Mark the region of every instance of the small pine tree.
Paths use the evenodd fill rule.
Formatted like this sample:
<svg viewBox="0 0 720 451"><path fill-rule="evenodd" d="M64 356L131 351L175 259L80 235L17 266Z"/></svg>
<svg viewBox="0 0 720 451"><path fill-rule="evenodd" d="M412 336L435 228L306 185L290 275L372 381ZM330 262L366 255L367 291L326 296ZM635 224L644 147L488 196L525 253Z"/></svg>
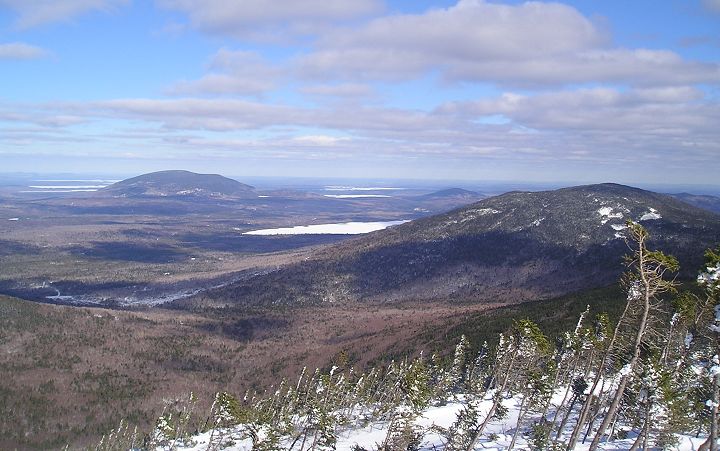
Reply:
<svg viewBox="0 0 720 451"><path fill-rule="evenodd" d="M456 346L451 367L444 382L444 386L443 388L445 392L456 393L465 390L465 376L468 364L468 355L470 344L465 335L461 335L460 340Z"/></svg>
<svg viewBox="0 0 720 451"><path fill-rule="evenodd" d="M414 422L419 414L418 410L408 406L400 406L395 410L393 418L389 425L387 434L383 443L378 445L378 451L416 451L420 449L421 444L424 433L420 427Z"/></svg>
<svg viewBox="0 0 720 451"><path fill-rule="evenodd" d="M173 400L167 402L162 413L156 421L154 430L146 437L146 446L149 448L155 448L161 446L166 446L172 449L180 444L191 441L190 435L194 432L191 427L191 421L194 416L194 412L197 401L197 397L192 392L186 397Z"/></svg>
<svg viewBox="0 0 720 451"><path fill-rule="evenodd" d="M718 426L720 403L720 247L715 250L710 249L706 253L706 269L698 277L699 284L704 287L709 301L714 307L715 315L708 327L710 334L710 341L707 354L713 355L707 367L707 374L711 382L711 393L707 400L706 405L710 411L709 420L709 436L703 447L712 451L717 451L719 447L718 442Z"/></svg>
<svg viewBox="0 0 720 451"><path fill-rule="evenodd" d="M464 451L471 448L479 434L480 420L481 419L479 407L482 399L474 396L469 396L464 403L454 423L448 429L443 432L447 440L445 451Z"/></svg>

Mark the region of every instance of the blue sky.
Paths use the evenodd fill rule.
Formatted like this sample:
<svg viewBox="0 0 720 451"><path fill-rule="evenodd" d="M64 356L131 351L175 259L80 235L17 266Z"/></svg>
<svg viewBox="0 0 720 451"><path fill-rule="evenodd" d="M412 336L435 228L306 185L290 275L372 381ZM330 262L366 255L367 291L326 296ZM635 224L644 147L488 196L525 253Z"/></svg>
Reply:
<svg viewBox="0 0 720 451"><path fill-rule="evenodd" d="M174 168L242 176L314 176L435 179L704 184L717 183L720 166L720 1L589 1L564 2L387 0L244 0L0 0L0 171L137 173Z"/></svg>

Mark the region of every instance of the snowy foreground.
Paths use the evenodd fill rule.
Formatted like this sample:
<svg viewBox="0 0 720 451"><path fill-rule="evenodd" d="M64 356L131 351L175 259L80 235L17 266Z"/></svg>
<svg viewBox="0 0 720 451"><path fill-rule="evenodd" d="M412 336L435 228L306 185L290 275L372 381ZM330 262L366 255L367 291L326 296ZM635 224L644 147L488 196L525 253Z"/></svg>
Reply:
<svg viewBox="0 0 720 451"><path fill-rule="evenodd" d="M435 406L425 409L414 422L423 433L423 440L420 450L446 450L447 437L442 434L443 429L448 430L456 420L464 405L462 395L442 406ZM252 441L247 437L244 426L240 425L235 427L210 431L194 436L182 444L177 442L172 446L157 447L158 451L173 449L189 451L200 451L222 449L230 451L253 451ZM509 411L505 419L492 421L486 430L484 436L473 449L478 450L504 450L509 448L514 434L520 408L520 396L505 400L504 405ZM388 422L373 422L364 427L350 428L338 431L335 450L342 451L375 450L380 449L388 433ZM688 451L697 450L707 437L696 438L678 434L678 444L668 449ZM630 434L628 438L600 444L600 450L629 450L635 440L636 434ZM520 432L517 437L514 449L523 450L531 449L529 438ZM480 409L485 415L492 404L492 398L489 394L480 405ZM553 403L560 403L565 391L565 387L558 389L553 399ZM589 449L590 438L584 443L578 443L574 450L583 451ZM287 440L281 443L287 449L291 449L291 441ZM301 445L296 442L292 449L299 450ZM566 430L561 438L566 438L570 431ZM309 444L304 449L309 450Z"/></svg>

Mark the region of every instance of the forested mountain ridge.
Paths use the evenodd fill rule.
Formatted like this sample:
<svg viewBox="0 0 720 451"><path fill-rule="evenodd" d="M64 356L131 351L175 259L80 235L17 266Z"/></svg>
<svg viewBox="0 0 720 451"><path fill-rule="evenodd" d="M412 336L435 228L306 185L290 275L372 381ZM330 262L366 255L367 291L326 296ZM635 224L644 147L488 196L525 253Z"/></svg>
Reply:
<svg viewBox="0 0 720 451"><path fill-rule="evenodd" d="M420 219L322 249L306 261L215 290L211 290L182 303L262 305L274 304L295 305L345 302L363 300L402 301L425 300L510 303L559 295L613 282L622 270L621 261L628 248L623 240L627 220L638 221L651 232L653 246L677 256L684 268L696 268L701 262L702 251L720 240L720 216L679 201L670 196L616 184L599 184L539 192L513 192L487 199L447 213Z"/></svg>
<svg viewBox="0 0 720 451"><path fill-rule="evenodd" d="M709 195L701 195L686 193L679 193L675 194L672 194L672 196L682 201L700 208L720 214L720 197Z"/></svg>

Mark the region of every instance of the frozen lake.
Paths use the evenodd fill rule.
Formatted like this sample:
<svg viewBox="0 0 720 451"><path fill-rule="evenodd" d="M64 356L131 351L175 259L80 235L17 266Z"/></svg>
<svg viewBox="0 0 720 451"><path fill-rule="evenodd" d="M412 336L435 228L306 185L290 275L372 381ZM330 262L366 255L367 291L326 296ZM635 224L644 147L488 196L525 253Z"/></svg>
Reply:
<svg viewBox="0 0 720 451"><path fill-rule="evenodd" d="M243 235L286 235L309 234L361 234L384 229L391 226L408 222L408 220L401 220L397 221L371 222L352 222L324 224L297 226L285 228L265 229L244 232Z"/></svg>

